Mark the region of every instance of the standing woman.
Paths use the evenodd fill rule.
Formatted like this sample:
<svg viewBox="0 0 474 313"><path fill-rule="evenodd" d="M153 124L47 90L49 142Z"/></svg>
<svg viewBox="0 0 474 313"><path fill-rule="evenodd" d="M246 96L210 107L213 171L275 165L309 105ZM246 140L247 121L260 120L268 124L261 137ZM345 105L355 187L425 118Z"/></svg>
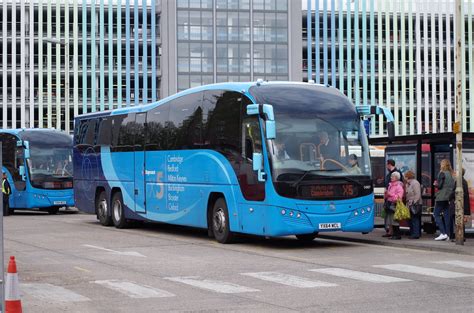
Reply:
<svg viewBox="0 0 474 313"><path fill-rule="evenodd" d="M419 239L421 235L421 223L422 207L421 186L419 182L415 178L415 174L411 171L405 172L406 190L406 203L410 211L410 239Z"/></svg>
<svg viewBox="0 0 474 313"><path fill-rule="evenodd" d="M386 220L388 228L388 234L392 235L390 239L402 239L399 231L399 225L398 221L395 221L394 216L397 201L403 199L404 193L403 183L400 180L401 176L399 172L393 172L390 177L390 182L387 190L385 193L385 198L388 208L386 211Z"/></svg>
<svg viewBox="0 0 474 313"><path fill-rule="evenodd" d="M440 173L438 174L438 178L434 185L438 187L435 197L435 202L434 217L437 225L440 231L440 235L434 239L437 241L443 240L447 240L450 238L447 234L450 228L449 200L454 186L454 180L452 174L453 171L449 159L443 159L440 164ZM441 215L443 215L443 219L441 219Z"/></svg>

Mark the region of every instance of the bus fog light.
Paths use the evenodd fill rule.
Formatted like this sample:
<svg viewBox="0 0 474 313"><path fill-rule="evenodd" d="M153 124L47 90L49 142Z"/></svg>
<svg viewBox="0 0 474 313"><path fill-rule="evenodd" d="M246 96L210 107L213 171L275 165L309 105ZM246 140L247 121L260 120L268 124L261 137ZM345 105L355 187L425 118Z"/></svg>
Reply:
<svg viewBox="0 0 474 313"><path fill-rule="evenodd" d="M282 209L281 212L282 215L285 215L286 214L286 210Z"/></svg>
<svg viewBox="0 0 474 313"><path fill-rule="evenodd" d="M299 218L301 218L301 214L299 213L297 213L296 217Z"/></svg>

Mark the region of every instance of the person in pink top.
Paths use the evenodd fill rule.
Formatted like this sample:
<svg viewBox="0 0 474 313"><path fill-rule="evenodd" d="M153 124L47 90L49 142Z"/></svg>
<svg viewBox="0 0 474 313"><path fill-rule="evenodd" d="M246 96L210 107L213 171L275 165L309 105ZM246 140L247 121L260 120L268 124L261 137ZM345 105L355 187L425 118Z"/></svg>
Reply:
<svg viewBox="0 0 474 313"><path fill-rule="evenodd" d="M389 229L388 234L392 234L391 235L390 239L401 239L399 228L399 222L394 220L394 216L397 200L402 200L404 195L404 189L403 184L400 180L400 172L393 172L390 177L390 182L388 187L385 193L385 200L389 203L389 207L386 211L386 218L388 229Z"/></svg>

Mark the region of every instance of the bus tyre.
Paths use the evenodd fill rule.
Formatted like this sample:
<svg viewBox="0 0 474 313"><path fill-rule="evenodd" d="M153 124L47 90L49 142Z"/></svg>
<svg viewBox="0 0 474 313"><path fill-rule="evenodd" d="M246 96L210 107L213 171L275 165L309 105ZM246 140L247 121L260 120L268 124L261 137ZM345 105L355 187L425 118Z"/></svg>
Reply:
<svg viewBox="0 0 474 313"><path fill-rule="evenodd" d="M110 226L113 224L111 216L109 210L105 191L102 191L99 195L96 200L96 208L97 218L101 224L101 225L106 226Z"/></svg>
<svg viewBox="0 0 474 313"><path fill-rule="evenodd" d="M311 242L317 237L318 233L319 232L314 232L316 233L304 234L295 235L298 240L302 242Z"/></svg>
<svg viewBox="0 0 474 313"><path fill-rule="evenodd" d="M123 198L121 192L115 192L112 198L112 218L114 226L119 229L128 227L129 223L128 222L125 218L124 209Z"/></svg>
<svg viewBox="0 0 474 313"><path fill-rule="evenodd" d="M212 218L210 227L212 227L212 233L214 234L214 238L220 243L227 244L225 243L230 243L233 241L234 235L230 230L229 223L229 218L228 209L224 198L218 198L214 204L212 212Z"/></svg>
<svg viewBox="0 0 474 313"><path fill-rule="evenodd" d="M49 207L47 211L48 213L48 214L52 215L56 215L58 212L59 211L59 207L50 207L50 209Z"/></svg>

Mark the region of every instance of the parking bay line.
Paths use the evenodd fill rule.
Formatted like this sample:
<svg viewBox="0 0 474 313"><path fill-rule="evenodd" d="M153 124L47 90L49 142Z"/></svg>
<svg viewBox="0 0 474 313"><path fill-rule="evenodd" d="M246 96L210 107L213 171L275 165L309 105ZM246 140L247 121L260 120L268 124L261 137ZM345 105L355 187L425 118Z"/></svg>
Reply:
<svg viewBox="0 0 474 313"><path fill-rule="evenodd" d="M98 246L86 244L81 245L85 247L86 247L100 250L110 252L116 254L128 256L142 257L146 257L146 256L140 253L133 251L123 252L110 249Z"/></svg>
<svg viewBox="0 0 474 313"><path fill-rule="evenodd" d="M201 279L197 276L189 276L185 277L168 277L164 279L171 281L177 282L204 289L220 293L224 293L228 294L235 293L252 292L256 292L260 291L260 290L238 285L236 284L220 281L211 280L205 279Z"/></svg>
<svg viewBox="0 0 474 313"><path fill-rule="evenodd" d="M92 282L94 283L119 292L128 296L132 298L138 298L142 299L149 298L154 298L171 297L175 296L175 295L167 291L156 288L149 286L143 285L139 285L132 282L127 281L113 280L100 280Z"/></svg>
<svg viewBox="0 0 474 313"><path fill-rule="evenodd" d="M432 263L442 264L446 264L469 269L474 269L474 262L461 261L457 260L450 260L446 261L435 261Z"/></svg>
<svg viewBox="0 0 474 313"><path fill-rule="evenodd" d="M255 273L240 273L243 275L252 277L263 280L277 283L293 287L302 288L327 287L332 287L337 286L336 284L319 281L315 281L311 280L301 277L275 272L257 272Z"/></svg>
<svg viewBox="0 0 474 313"><path fill-rule="evenodd" d="M316 272L336 276L346 278L362 281L370 282L375 283L382 283L403 282L407 282L411 280L401 278L383 275L345 269L339 268L322 268L320 269L312 269L309 271Z"/></svg>
<svg viewBox="0 0 474 313"><path fill-rule="evenodd" d="M415 266L403 264L390 264L386 265L374 265L373 267L388 269L390 270L403 272L422 275L435 277L442 278L452 278L469 277L474 275L470 274L466 274L462 273L443 270L438 270L438 269Z"/></svg>
<svg viewBox="0 0 474 313"><path fill-rule="evenodd" d="M90 299L86 297L69 290L62 287L53 285L46 283L23 283L20 288L26 293L40 300L48 302L79 302L90 301Z"/></svg>

